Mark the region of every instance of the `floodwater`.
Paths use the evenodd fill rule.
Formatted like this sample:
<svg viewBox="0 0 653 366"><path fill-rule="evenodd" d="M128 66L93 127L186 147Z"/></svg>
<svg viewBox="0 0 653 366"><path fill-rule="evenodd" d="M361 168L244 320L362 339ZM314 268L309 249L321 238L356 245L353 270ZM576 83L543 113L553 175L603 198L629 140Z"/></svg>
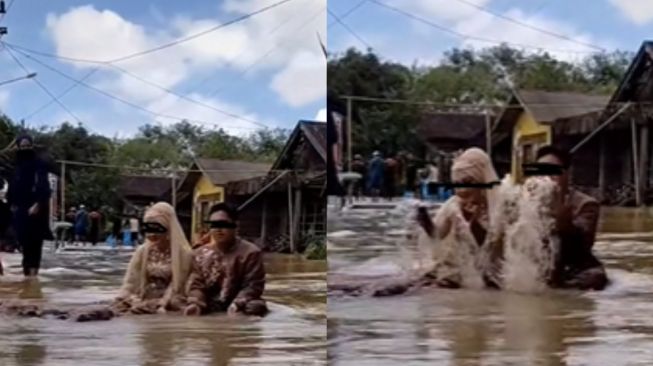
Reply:
<svg viewBox="0 0 653 366"><path fill-rule="evenodd" d="M121 365L125 366L202 365L320 365L326 363L326 261L307 261L299 257L266 253L267 280L265 295L272 313L263 319L222 315L193 318L170 314L166 315L126 316L103 322L77 323L68 321L6 317L0 317L0 366ZM1 253L5 268L5 276L0 278L0 299L30 299L51 305L74 306L109 300L116 294L129 259L131 252L99 247L64 251L55 254L51 248L46 248L40 280L29 282L22 279L20 264L20 255Z"/></svg>
<svg viewBox="0 0 653 366"><path fill-rule="evenodd" d="M494 291L423 289L413 294L379 298L365 297L328 297L328 354L329 364L338 365L588 365L596 366L653 365L653 209L603 208L595 253L605 262L612 283L604 292L555 291L534 295ZM416 248L410 246L405 238L405 225L412 209L407 203L394 210L370 209L353 209L338 211L331 204L328 213L329 279L339 276L400 276L419 256Z"/></svg>

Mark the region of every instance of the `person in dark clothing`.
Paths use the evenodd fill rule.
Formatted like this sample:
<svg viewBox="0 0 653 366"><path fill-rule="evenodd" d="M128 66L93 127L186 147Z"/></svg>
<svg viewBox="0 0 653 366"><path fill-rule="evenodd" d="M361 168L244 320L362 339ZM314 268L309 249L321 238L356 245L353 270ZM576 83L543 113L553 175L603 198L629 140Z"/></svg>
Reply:
<svg viewBox="0 0 653 366"><path fill-rule="evenodd" d="M369 194L373 197L377 197L380 195L383 185L385 166L384 160L383 160L379 151L375 151L373 154L373 158L370 161L368 165L368 177L367 186Z"/></svg>
<svg viewBox="0 0 653 366"><path fill-rule="evenodd" d="M84 205L80 205L80 208L76 215L75 220L75 230L76 240L82 244L86 243L88 232L88 214L86 210Z"/></svg>
<svg viewBox="0 0 653 366"><path fill-rule="evenodd" d="M385 160L385 164L383 186L383 195L386 199L390 200L396 196L396 191L397 179L396 181L397 174L398 164L396 159L391 156Z"/></svg>
<svg viewBox="0 0 653 366"><path fill-rule="evenodd" d="M413 155L409 153L406 158L406 190L412 192L416 198L420 196L417 192L417 176L418 166Z"/></svg>
<svg viewBox="0 0 653 366"><path fill-rule="evenodd" d="M560 193L557 205L556 222L556 230L560 239L560 250L554 272L549 282L552 287L603 290L609 282L603 265L592 252L600 213L600 204L593 198L570 187L569 182L569 170L571 159L568 153L553 146L544 146L537 153L539 163L559 166L562 170L562 174L551 177L559 185Z"/></svg>
<svg viewBox="0 0 653 366"><path fill-rule="evenodd" d="M20 137L16 140L17 150L16 164L13 178L8 191L7 196L13 215L13 224L18 241L22 249L23 257L22 265L25 276L37 276L41 263L43 240L53 238L49 225L49 201L51 192L48 180L48 173L46 165L36 154L32 138L26 135Z"/></svg>
<svg viewBox="0 0 653 366"><path fill-rule="evenodd" d="M94 247L99 239L101 216L97 209L89 213L90 226L89 235L90 241Z"/></svg>

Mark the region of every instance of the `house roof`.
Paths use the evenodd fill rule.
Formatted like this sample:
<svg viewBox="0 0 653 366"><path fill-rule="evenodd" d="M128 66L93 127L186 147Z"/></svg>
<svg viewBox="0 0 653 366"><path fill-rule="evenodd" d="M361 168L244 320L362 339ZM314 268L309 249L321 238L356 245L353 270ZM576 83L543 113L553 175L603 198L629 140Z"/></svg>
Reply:
<svg viewBox="0 0 653 366"><path fill-rule="evenodd" d="M121 177L118 189L119 195L125 198L134 197L150 197L153 199L163 198L170 189L172 183L170 178L164 177L143 176L127 175Z"/></svg>
<svg viewBox="0 0 653 366"><path fill-rule="evenodd" d="M299 142L301 136L305 136L305 137L326 165L327 159L326 147L327 141L327 134L326 123L322 122L312 121L300 120L290 136L286 144L272 167L273 170L279 169L283 163Z"/></svg>
<svg viewBox="0 0 653 366"><path fill-rule="evenodd" d="M537 122L545 124L558 124L563 123L568 127L578 119L594 118L604 110L608 103L610 97L570 92L552 92L537 90L520 90L515 92L508 103L508 105L498 117L493 126L493 145L499 143L505 138L510 135L515 124L523 111L527 111ZM582 125L587 125L586 120Z"/></svg>
<svg viewBox="0 0 653 366"><path fill-rule="evenodd" d="M517 98L521 103L536 120L541 123L552 123L559 120L601 111L605 108L609 100L609 96L583 94L574 92L551 92L536 90L520 90L517 94Z"/></svg>
<svg viewBox="0 0 653 366"><path fill-rule="evenodd" d="M485 132L486 116L482 114L456 113L426 113L417 127L417 133L420 138L426 141L434 142L444 140L470 140L478 137Z"/></svg>
<svg viewBox="0 0 653 366"><path fill-rule="evenodd" d="M197 167L202 170L212 183L217 186L224 185L231 181L242 180L265 175L270 169L271 164L231 160L224 160L200 158L196 160Z"/></svg>
<svg viewBox="0 0 653 366"><path fill-rule="evenodd" d="M621 81L617 89L610 100L611 103L633 101L651 101L653 98L653 78L651 73L653 72L653 41L644 41L638 51Z"/></svg>
<svg viewBox="0 0 653 366"><path fill-rule="evenodd" d="M182 179L177 187L177 191L181 193L179 199L183 199L184 192L188 193L192 192L197 182L203 174L215 185L222 186L226 185L228 182L244 180L266 175L270 169L270 164L264 163L256 163L232 160L224 160L204 158L197 158L194 162L190 169Z"/></svg>

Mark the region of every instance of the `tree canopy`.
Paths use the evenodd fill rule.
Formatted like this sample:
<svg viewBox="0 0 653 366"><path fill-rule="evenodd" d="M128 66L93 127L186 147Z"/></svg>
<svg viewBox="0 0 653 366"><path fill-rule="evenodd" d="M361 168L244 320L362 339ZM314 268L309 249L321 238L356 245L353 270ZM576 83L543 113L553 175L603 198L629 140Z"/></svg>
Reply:
<svg viewBox="0 0 653 366"><path fill-rule="evenodd" d="M122 174L148 175L170 175L169 169L184 169L190 167L195 157L266 162L272 162L285 144L290 132L284 129L259 129L244 137L230 135L223 130L209 130L185 121L166 127L148 124L141 126L135 136L124 139L113 139L90 132L84 125L74 125L66 122L55 128L33 128L24 130L7 116L0 116L0 144L6 148L20 133L26 132L34 136L36 144L45 148L51 161L67 161L97 164L103 166L84 166L71 163L66 165L66 206L74 206L84 204L89 207L105 208L114 207L118 203L117 188ZM54 169L59 170L61 165L55 165ZM136 170L130 168L141 168Z"/></svg>
<svg viewBox="0 0 653 366"><path fill-rule="evenodd" d="M363 52L352 48L341 54L331 55L328 64L328 94L334 96L359 96L420 101L469 104L468 108L456 109L470 111L476 109L472 104L488 103L495 104L504 103L508 100L513 89L535 89L547 91L569 91L593 94L609 95L615 90L633 57L633 53L620 51L593 54L578 62L570 62L559 60L547 53L535 54L502 45L495 47L477 50L455 48L445 53L439 63L429 66L408 66L395 62L383 60L371 50ZM420 117L428 108L422 105L374 102L354 102L355 113L361 118L352 128L354 152L368 156L373 150L382 149L386 154L406 150L422 155L423 149L416 136L415 129Z"/></svg>

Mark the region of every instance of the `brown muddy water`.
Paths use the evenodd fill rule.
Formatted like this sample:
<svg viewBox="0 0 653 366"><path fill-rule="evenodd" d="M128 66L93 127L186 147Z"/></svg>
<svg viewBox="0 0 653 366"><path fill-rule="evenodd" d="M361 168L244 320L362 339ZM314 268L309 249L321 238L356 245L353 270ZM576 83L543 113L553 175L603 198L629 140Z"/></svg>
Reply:
<svg viewBox="0 0 653 366"><path fill-rule="evenodd" d="M268 273L265 296L269 303L271 313L263 319L222 315L194 318L171 315L126 316L103 322L79 323L57 320L0 317L0 366L14 366L120 365L124 366L207 365L326 365L326 261L307 261L299 257L266 253L266 268ZM1 253L6 275L0 278L0 299L28 299L50 305L82 305L111 299L117 292L131 253L101 247L70 250L54 253L50 247L45 249L43 267L39 281L23 281L20 267L20 255Z"/></svg>
<svg viewBox="0 0 653 366"><path fill-rule="evenodd" d="M612 283L604 292L551 291L544 294L534 295L492 291L424 289L414 294L384 298L332 296L328 300L328 360L331 365L588 365L596 366L653 365L653 209L603 208L601 222L595 252L606 265ZM404 238L407 219L412 211L408 204L400 204L396 210L362 209L339 211L330 205L328 214L329 246L329 279L339 276L400 276L418 257L417 250L409 246Z"/></svg>

